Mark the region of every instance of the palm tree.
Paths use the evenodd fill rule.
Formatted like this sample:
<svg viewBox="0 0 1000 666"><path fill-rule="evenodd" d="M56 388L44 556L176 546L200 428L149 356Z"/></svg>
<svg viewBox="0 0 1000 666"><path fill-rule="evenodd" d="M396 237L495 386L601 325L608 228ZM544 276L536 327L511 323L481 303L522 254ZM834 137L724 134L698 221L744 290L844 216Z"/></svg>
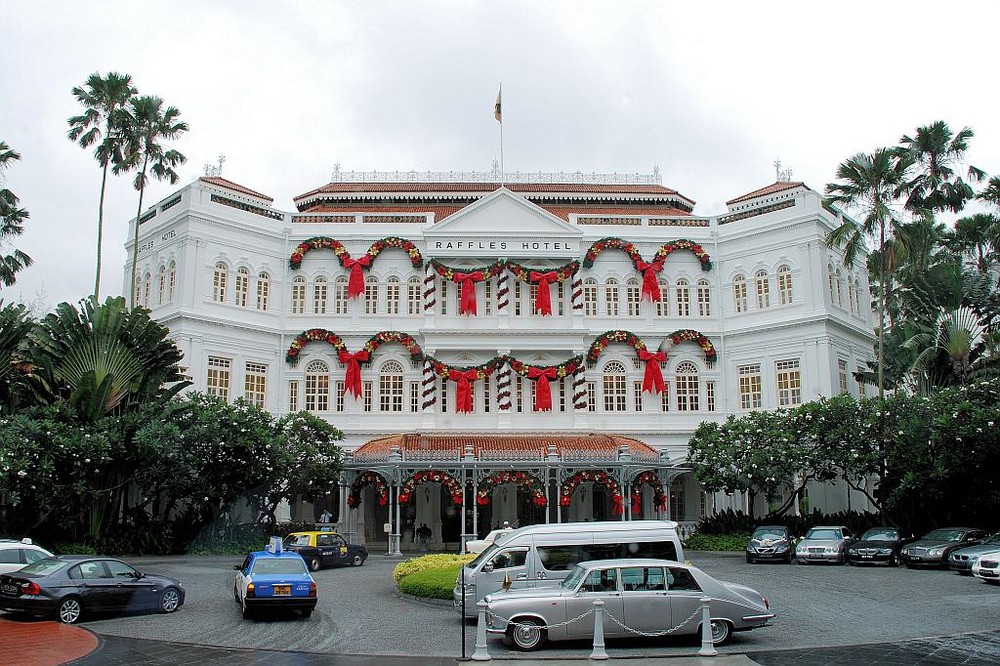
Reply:
<svg viewBox="0 0 1000 666"><path fill-rule="evenodd" d="M971 216L961 218L956 221L954 230L947 235L946 242L951 249L963 257L973 256L978 272L988 272L994 261L1000 237L1000 219L995 215L987 213L978 213Z"/></svg>
<svg viewBox="0 0 1000 666"><path fill-rule="evenodd" d="M25 387L24 380L26 365L21 359L20 346L33 326L33 322L24 304L13 304L0 307L0 413L8 414L16 411Z"/></svg>
<svg viewBox="0 0 1000 666"><path fill-rule="evenodd" d="M959 213L968 201L976 196L972 188L961 176L956 174L956 168L963 164L969 141L975 134L968 126L954 135L945 121L937 121L927 126L918 128L914 136L903 135L900 139L899 153L908 155L912 159L916 174L902 187L907 197L906 208L913 211L941 212L947 210ZM973 166L967 166L966 177L971 181L980 182L986 177L983 171Z"/></svg>
<svg viewBox="0 0 1000 666"><path fill-rule="evenodd" d="M103 218L106 184L109 165L122 163L127 126L124 112L129 102L138 93L129 75L110 72L105 78L95 72L88 77L84 87L74 87L71 92L85 109L83 114L71 117L68 121L70 128L67 135L70 140L75 141L84 149L96 144L94 156L103 169L99 203L96 274L93 299L99 301L102 260Z"/></svg>
<svg viewBox="0 0 1000 666"><path fill-rule="evenodd" d="M940 387L958 384L963 385L973 378L998 376L997 331L991 331L974 309L966 305L952 310L941 308L932 326L910 338L904 345L918 353L913 363L911 372L924 393Z"/></svg>
<svg viewBox="0 0 1000 666"><path fill-rule="evenodd" d="M878 275L879 286L878 375L878 393L880 401L884 396L884 338L887 304L887 291L890 278L886 253L887 241L900 229L901 221L893 207L897 202L912 160L908 155L888 148L880 148L870 155L858 153L839 165L835 175L840 181L826 185L829 202L860 213L861 223L845 217L841 225L828 233L827 242L831 247L843 247L845 266L853 266L859 253L863 251L867 240L873 238L880 256Z"/></svg>
<svg viewBox="0 0 1000 666"><path fill-rule="evenodd" d="M6 251L6 239L23 234L23 223L30 216L26 209L18 208L19 200L15 194L6 188L0 188L0 283L4 286L12 286L16 281L16 273L31 265L33 260L21 250L13 249L8 255ZM19 160L21 156L4 142L0 140L0 174L10 166L12 162Z"/></svg>
<svg viewBox="0 0 1000 666"><path fill-rule="evenodd" d="M173 106L165 107L162 99L155 96L141 96L130 101L129 140L124 161L115 168L115 173L139 169L134 181L134 188L139 191L139 200L135 222L133 240L130 291L130 303L134 308L139 238L143 196L150 174L158 180L167 180L173 185L180 179L174 168L186 161L186 156L173 149L166 150L161 141L175 139L188 130L188 125L179 119L180 111Z"/></svg>

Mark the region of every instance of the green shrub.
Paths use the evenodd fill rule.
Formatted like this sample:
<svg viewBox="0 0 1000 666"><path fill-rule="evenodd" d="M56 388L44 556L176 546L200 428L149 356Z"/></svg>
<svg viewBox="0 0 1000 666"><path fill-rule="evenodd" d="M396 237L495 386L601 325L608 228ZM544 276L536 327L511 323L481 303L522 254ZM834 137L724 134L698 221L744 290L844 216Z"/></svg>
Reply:
<svg viewBox="0 0 1000 666"><path fill-rule="evenodd" d="M763 525L783 525L789 527L793 535L802 536L810 528L817 525L844 525L859 535L869 528L881 525L881 518L877 515L869 512L845 511L829 514L823 513L816 509L811 513L799 516L790 515L754 517L743 512L728 509L712 515L704 517L699 521L697 531L698 535L724 535L749 534L757 527Z"/></svg>
<svg viewBox="0 0 1000 666"><path fill-rule="evenodd" d="M686 548L690 550L711 551L733 551L737 552L744 551L750 534L745 535L735 534L725 535L703 534L695 534L686 539Z"/></svg>
<svg viewBox="0 0 1000 666"><path fill-rule="evenodd" d="M458 555L454 554L435 554L410 559L402 562L396 566L393 572L393 579L398 583L405 577L419 572L436 569L449 568L454 571L452 583L460 567L474 559L475 554Z"/></svg>
<svg viewBox="0 0 1000 666"><path fill-rule="evenodd" d="M417 572L406 576L398 582L400 592L417 597L449 600L453 599L453 593L460 566L431 569Z"/></svg>
<svg viewBox="0 0 1000 666"><path fill-rule="evenodd" d="M97 550L90 544L75 542L53 542L50 550L55 554L60 555L69 554L94 555L98 554Z"/></svg>

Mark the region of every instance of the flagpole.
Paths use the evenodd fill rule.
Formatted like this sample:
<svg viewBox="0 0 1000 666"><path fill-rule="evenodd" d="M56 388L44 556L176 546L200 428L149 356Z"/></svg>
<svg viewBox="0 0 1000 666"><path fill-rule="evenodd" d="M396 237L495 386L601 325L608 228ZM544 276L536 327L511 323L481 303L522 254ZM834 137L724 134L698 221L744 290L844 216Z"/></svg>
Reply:
<svg viewBox="0 0 1000 666"><path fill-rule="evenodd" d="M502 109L502 82L500 82L498 93L495 105L494 114L495 118L500 124L500 165L501 187L503 187L505 183L504 156L503 151L503 132Z"/></svg>

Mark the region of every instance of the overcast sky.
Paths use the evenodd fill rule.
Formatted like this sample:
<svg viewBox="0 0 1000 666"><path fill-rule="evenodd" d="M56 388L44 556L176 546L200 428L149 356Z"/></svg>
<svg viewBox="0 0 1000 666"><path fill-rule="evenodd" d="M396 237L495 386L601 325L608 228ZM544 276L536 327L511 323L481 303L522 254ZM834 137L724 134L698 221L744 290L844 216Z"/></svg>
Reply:
<svg viewBox="0 0 1000 666"><path fill-rule="evenodd" d="M775 158L813 189L822 191L840 162L858 151L871 151L938 119L975 130L969 161L992 174L1000 174L1000 130L995 65L1000 2L768 2L452 1L166 2L2 0L4 54L0 57L0 137L23 156L3 177L31 216L17 245L36 261L2 295L5 301L35 302L46 311L60 301L77 301L93 290L100 170L92 155L66 139L67 118L82 111L70 93L93 72L128 72L142 94L155 94L180 110L191 130L172 146L187 156L178 186L156 183L148 189L143 208L203 174L205 165L225 154L222 176L274 197L276 209L293 210L292 198L327 183L336 162L345 170L488 170L499 154L499 127L491 113L499 82L503 81L505 170L662 173L662 183L697 201L696 214L724 213L725 201L775 181ZM107 194L102 296L123 292L126 226L139 201L128 178L111 179Z"/></svg>

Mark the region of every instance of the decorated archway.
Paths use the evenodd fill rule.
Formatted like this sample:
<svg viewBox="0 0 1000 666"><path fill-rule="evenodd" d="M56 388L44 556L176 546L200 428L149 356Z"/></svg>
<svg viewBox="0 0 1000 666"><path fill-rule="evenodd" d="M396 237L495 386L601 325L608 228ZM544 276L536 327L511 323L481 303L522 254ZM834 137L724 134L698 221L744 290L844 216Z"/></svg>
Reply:
<svg viewBox="0 0 1000 666"><path fill-rule="evenodd" d="M573 494L582 483L591 482L598 486L602 487L610 494L613 504L612 511L619 516L624 512L623 498L620 484L606 472L595 470L584 470L571 476L564 481L560 489L560 506L569 507L572 501Z"/></svg>
<svg viewBox="0 0 1000 666"><path fill-rule="evenodd" d="M709 255L700 244L694 242L687 239L677 239L663 244L658 250L654 256L654 262L659 262L661 265L669 255L675 251L680 250L685 250L690 251L700 260L702 271L709 271L712 267L712 263Z"/></svg>
<svg viewBox="0 0 1000 666"><path fill-rule="evenodd" d="M414 491L417 486L427 483L440 483L447 493L454 505L462 505L464 492L461 482L449 473L437 470L427 470L417 472L400 486L398 500L400 504L407 504L412 500Z"/></svg>
<svg viewBox="0 0 1000 666"><path fill-rule="evenodd" d="M315 328L304 331L297 335L286 352L286 361L292 364L296 363L299 355L303 347L310 342L315 341L325 342L332 346L337 352L346 351L346 346L340 337L333 332L322 328Z"/></svg>
<svg viewBox="0 0 1000 666"><path fill-rule="evenodd" d="M389 497L388 485L385 479L377 473L372 471L365 471L358 476L351 485L347 501L348 507L355 508L361 504L361 492L365 487L370 486L374 488L380 506L387 506Z"/></svg>
<svg viewBox="0 0 1000 666"><path fill-rule="evenodd" d="M713 344L705 335L698 331L691 329L679 329L669 334L668 337L673 344L679 344L686 341L695 341L704 353L706 363L713 364L717 359L717 352Z"/></svg>
<svg viewBox="0 0 1000 666"><path fill-rule="evenodd" d="M653 497L653 503L657 510L661 511L665 511L667 507L667 498L662 484L655 472L648 470L641 473L632 481L631 504L631 508L633 515L641 513L642 503L642 494L643 486L648 486L652 489Z"/></svg>
<svg viewBox="0 0 1000 666"><path fill-rule="evenodd" d="M533 504L541 509L548 506L544 485L535 475L522 471L511 471L503 470L485 478L479 483L476 494L476 504L483 507L490 505L492 491L498 486L509 483L513 483L530 494Z"/></svg>
<svg viewBox="0 0 1000 666"><path fill-rule="evenodd" d="M637 355L642 351L648 350L644 341L632 332L624 330L608 330L598 336L590 346L586 355L587 361L591 364L595 363L606 348L612 344L624 344L630 346L635 350Z"/></svg>

